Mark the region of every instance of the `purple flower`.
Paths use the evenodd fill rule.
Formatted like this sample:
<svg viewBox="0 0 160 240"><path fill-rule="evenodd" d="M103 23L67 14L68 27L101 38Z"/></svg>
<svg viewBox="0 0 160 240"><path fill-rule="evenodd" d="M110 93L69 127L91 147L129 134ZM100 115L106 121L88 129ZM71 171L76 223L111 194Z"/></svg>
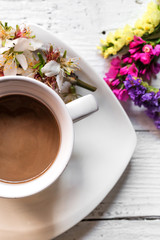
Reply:
<svg viewBox="0 0 160 240"><path fill-rule="evenodd" d="M130 75L129 74L124 82L125 88L127 89L128 93L128 94L135 104L136 105L141 106L142 104L142 102L141 97L143 96L147 89L142 85L141 84L142 80L138 78L134 78L134 77Z"/></svg>
<svg viewBox="0 0 160 240"><path fill-rule="evenodd" d="M141 85L142 80L139 78L135 78L131 75L129 74L126 78L124 82L125 88L128 89L132 88L133 87Z"/></svg>
<svg viewBox="0 0 160 240"><path fill-rule="evenodd" d="M160 116L158 116L154 122L158 130L159 128L160 130Z"/></svg>
<svg viewBox="0 0 160 240"><path fill-rule="evenodd" d="M152 92L147 92L149 93L145 93L142 97L141 99L142 101L143 102L152 100L155 94Z"/></svg>
<svg viewBox="0 0 160 240"><path fill-rule="evenodd" d="M153 119L154 122L156 127L158 128L156 129L160 129L160 111L152 111L149 109L148 108L146 112L148 116L152 119Z"/></svg>
<svg viewBox="0 0 160 240"><path fill-rule="evenodd" d="M146 112L149 117L152 118L157 128L160 129L160 89L157 93L153 91L150 91L148 92L147 88L142 85L142 80L138 78L134 78L133 76L129 75L126 78L126 80L124 82L125 87L128 92L129 97L131 98L135 105L142 106L144 106L147 110Z"/></svg>

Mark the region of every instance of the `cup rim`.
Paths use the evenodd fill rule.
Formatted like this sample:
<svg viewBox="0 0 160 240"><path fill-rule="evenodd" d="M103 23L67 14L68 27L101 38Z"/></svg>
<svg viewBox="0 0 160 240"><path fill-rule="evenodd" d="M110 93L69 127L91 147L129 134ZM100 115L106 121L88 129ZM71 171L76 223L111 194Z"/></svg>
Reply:
<svg viewBox="0 0 160 240"><path fill-rule="evenodd" d="M73 123L65 104L58 94L53 90L45 84L29 77L23 76L5 76L0 78L0 97L3 96L20 93L18 94L29 93L25 95L31 96L31 92L27 92L29 89L34 92L38 100L45 104L46 99L41 99L45 96L38 97L40 93L45 93L48 99L53 100L58 104L57 107L60 111L59 115L63 113L65 124L62 125L62 118L60 123L59 122L62 133L61 136L61 142L57 156L55 160L51 165L46 171L36 178L26 182L18 183L8 183L0 182L0 197L9 198L17 198L26 197L40 192L55 182L62 173L67 165L69 161L72 152L73 146L74 137L73 128ZM62 130L67 123L67 131L68 131L65 135ZM68 142L64 152L63 150L65 143L64 134ZM25 86L24 92L22 93L18 90L18 85L22 87L22 90ZM49 104L49 100L47 101L48 105L53 111L53 105ZM17 91L13 93L13 88L17 88ZM4 88L5 92L6 91L3 95L2 93ZM36 94L35 89L38 89L37 93ZM7 87L9 92L7 95ZM69 136L67 135L69 132ZM56 120L60 121L59 119ZM28 90L27 88L28 85Z"/></svg>

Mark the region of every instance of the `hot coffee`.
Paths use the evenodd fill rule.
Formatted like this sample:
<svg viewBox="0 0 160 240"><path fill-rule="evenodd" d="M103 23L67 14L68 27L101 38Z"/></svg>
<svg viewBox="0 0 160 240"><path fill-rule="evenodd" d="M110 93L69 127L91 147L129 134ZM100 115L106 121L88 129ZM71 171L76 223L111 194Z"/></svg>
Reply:
<svg viewBox="0 0 160 240"><path fill-rule="evenodd" d="M28 181L33 179L37 177L47 170L51 166L55 159L58 153L60 144L60 132L58 124L55 118L48 108L43 104L39 101L35 99L28 96L21 95L13 95L5 96L0 98L0 181L6 182L17 183Z"/></svg>

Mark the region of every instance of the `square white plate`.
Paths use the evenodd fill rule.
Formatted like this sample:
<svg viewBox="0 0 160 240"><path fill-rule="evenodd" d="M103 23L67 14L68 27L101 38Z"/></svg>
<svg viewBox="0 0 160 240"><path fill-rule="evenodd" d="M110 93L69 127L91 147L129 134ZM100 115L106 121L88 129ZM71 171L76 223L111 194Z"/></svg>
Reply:
<svg viewBox="0 0 160 240"><path fill-rule="evenodd" d="M126 114L112 92L107 85L88 65L84 60L80 57L79 64L82 70L79 75L80 79L88 82L97 87L97 91L93 93L97 100L99 107L99 111L74 124L75 134L75 141L73 153L70 161L66 169L57 182L42 192L33 196L21 199L0 199L0 238L4 240L12 239L13 240L43 240L53 238L66 231L85 217L100 203L113 187L118 180L125 169L134 151L136 143L136 134ZM66 49L69 56L75 57L79 56L68 46L47 31L35 25L30 25L36 37L45 43L50 43L64 50ZM88 91L80 90L82 95L88 94Z"/></svg>

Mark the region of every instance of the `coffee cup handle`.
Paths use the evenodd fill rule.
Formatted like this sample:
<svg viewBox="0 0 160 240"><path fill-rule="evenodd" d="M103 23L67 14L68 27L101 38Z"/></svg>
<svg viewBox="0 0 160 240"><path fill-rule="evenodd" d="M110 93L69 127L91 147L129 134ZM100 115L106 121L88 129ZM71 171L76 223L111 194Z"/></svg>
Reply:
<svg viewBox="0 0 160 240"><path fill-rule="evenodd" d="M97 102L95 98L92 94L88 94L75 100L71 102L66 104L66 106L73 121L75 122L85 117L86 117L92 113L98 110L98 107Z"/></svg>

